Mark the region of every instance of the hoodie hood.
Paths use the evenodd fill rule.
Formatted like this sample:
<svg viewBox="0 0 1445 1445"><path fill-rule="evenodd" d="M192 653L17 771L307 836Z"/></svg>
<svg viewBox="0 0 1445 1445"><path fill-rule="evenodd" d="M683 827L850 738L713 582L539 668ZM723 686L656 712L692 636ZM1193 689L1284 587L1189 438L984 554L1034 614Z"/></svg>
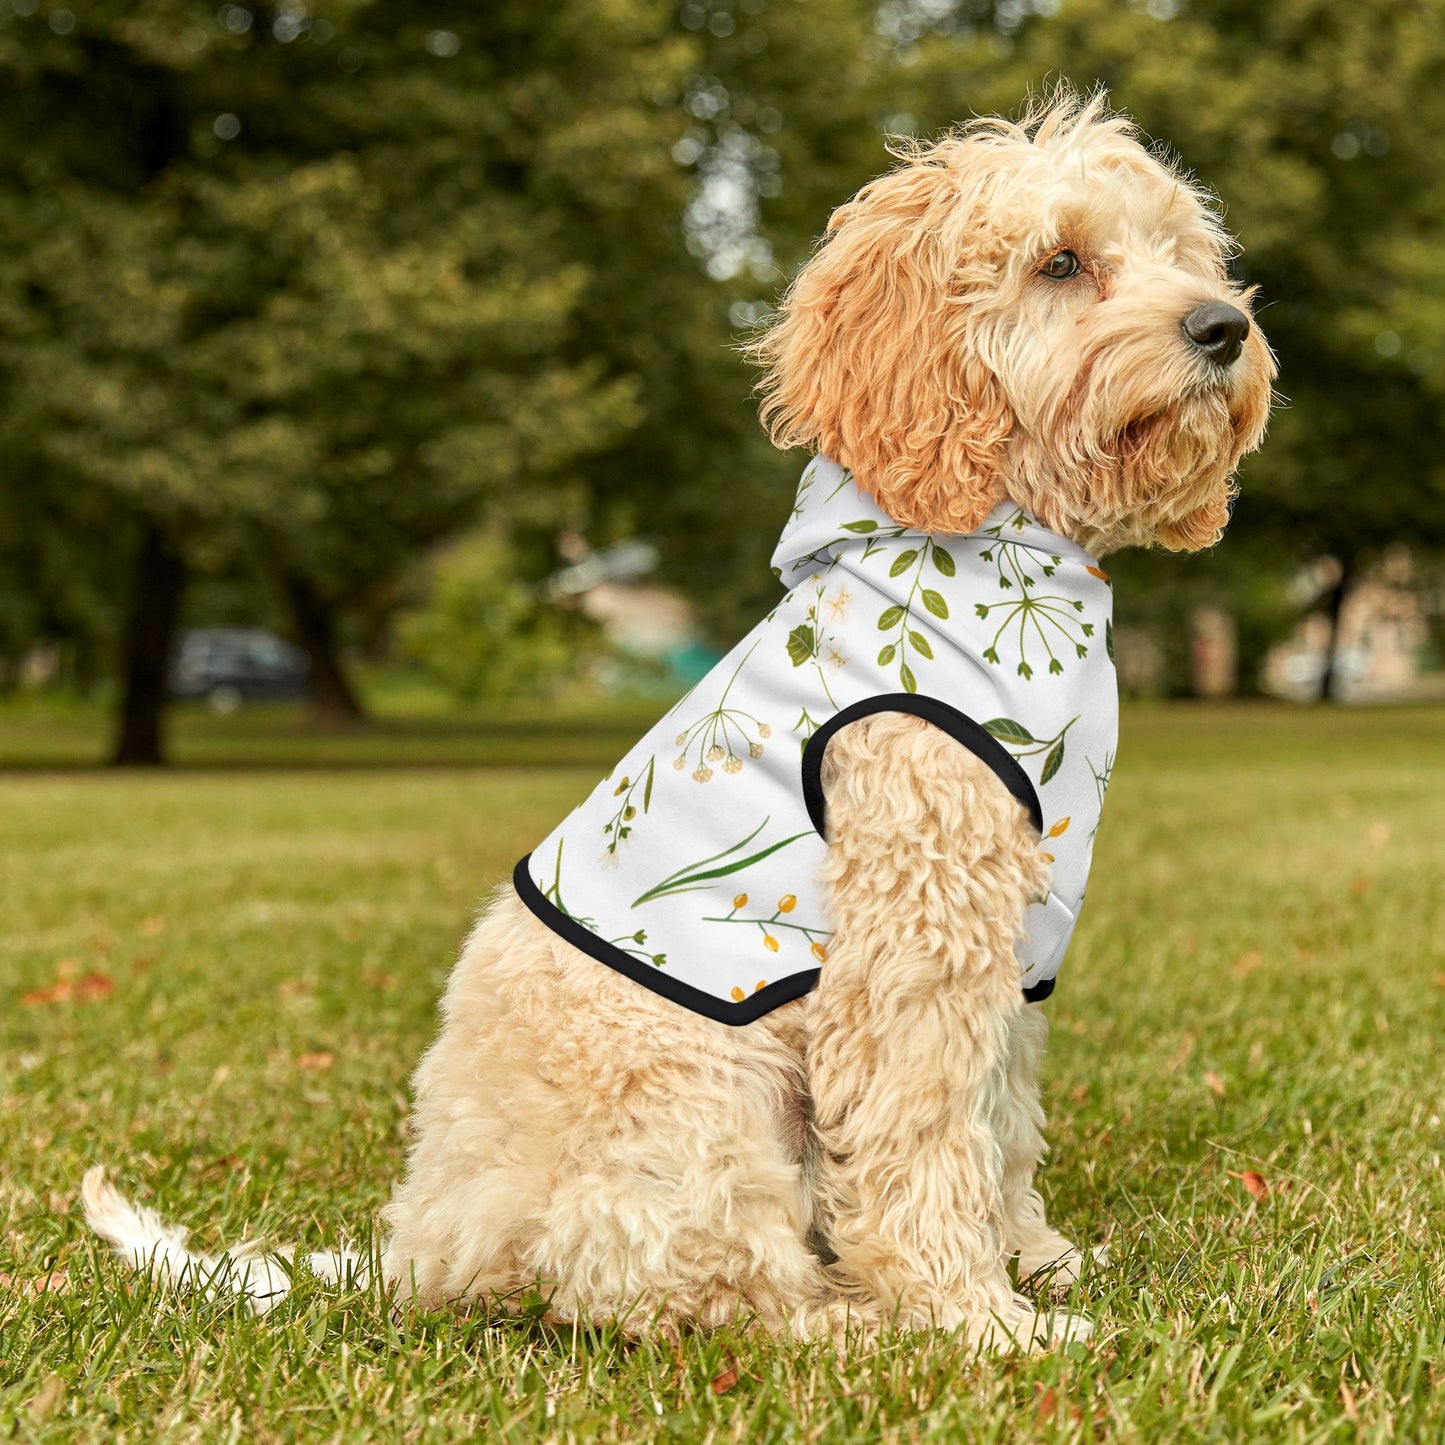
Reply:
<svg viewBox="0 0 1445 1445"><path fill-rule="evenodd" d="M825 456L816 456L803 472L792 511L772 557L772 570L789 591L809 576L850 554L874 556L881 547L899 553L918 547L929 535L942 542L949 534L930 534L895 523L858 485L851 472ZM1006 526L1009 540L1056 557L1072 560L1098 570L1093 557L1076 543L1044 527L1011 501L1004 501L985 520L978 531Z"/></svg>

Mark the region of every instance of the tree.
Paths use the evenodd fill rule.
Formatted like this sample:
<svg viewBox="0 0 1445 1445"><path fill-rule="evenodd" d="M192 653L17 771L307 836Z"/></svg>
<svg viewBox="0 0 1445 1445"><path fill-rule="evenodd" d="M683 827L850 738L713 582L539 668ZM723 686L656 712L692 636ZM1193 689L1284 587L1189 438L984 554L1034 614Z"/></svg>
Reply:
<svg viewBox="0 0 1445 1445"><path fill-rule="evenodd" d="M640 217L686 188L667 155L679 122L651 97L663 83L680 90L690 51L657 3L496 4L454 30L436 30L429 7L353 0L316 19L294 2L261 12L230 4L200 22L176 0L109 1L72 13L5 15L0 30L0 368L6 464L113 511L122 520L110 541L132 551L117 761L158 762L164 667L188 566L196 551L264 551L321 648L340 610L388 582L417 550L491 510L553 528L577 500L575 461L638 421L638 380L570 334L590 277L587 240L547 198L546 179L570 168L612 189L601 201ZM598 54L627 54L628 65L598 64Z"/></svg>

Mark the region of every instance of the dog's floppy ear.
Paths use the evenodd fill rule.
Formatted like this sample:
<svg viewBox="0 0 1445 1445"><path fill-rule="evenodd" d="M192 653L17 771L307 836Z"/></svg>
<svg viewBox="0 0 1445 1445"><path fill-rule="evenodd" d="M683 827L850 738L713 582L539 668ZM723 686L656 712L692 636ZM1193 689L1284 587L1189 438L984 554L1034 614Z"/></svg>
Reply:
<svg viewBox="0 0 1445 1445"><path fill-rule="evenodd" d="M929 531L965 533L975 530L1002 497L1002 454L1014 422L1001 388L980 354L965 277L969 246L960 232L966 176L958 163L969 142L957 138L931 148L867 186L833 215L828 234L787 290L776 319L748 350L764 366L762 416L779 447L809 446L848 468L884 511L901 523Z"/></svg>

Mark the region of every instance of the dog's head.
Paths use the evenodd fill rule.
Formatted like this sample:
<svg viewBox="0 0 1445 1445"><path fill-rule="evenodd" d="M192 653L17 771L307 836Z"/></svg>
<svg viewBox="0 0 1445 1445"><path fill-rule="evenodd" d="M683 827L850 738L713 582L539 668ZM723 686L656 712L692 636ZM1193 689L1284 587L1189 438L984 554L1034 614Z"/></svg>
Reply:
<svg viewBox="0 0 1445 1445"><path fill-rule="evenodd" d="M833 215L827 236L788 289L777 318L751 350L765 368L763 416L779 446L808 446L847 466L882 508L900 522L928 531L969 532L1005 497L1097 552L1137 543L1192 550L1213 544L1226 526L1236 464L1263 438L1274 360L1226 266L1231 244L1210 201L1166 162L1142 147L1128 121L1109 113L1101 96L1085 103L1064 92L1037 106L1022 123L982 119L935 143L905 148L900 166L867 186Z"/></svg>

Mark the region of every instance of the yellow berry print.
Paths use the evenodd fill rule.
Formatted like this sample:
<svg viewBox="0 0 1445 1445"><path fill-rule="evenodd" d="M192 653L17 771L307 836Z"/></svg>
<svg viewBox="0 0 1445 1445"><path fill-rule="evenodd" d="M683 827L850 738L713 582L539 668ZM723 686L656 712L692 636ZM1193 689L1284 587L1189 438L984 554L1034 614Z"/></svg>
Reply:
<svg viewBox="0 0 1445 1445"><path fill-rule="evenodd" d="M743 1002L748 995L741 986L734 986L730 991L730 995L734 1002ZM752 992L756 994L767 987L767 980L759 980L753 987Z"/></svg>
<svg viewBox="0 0 1445 1445"><path fill-rule="evenodd" d="M1047 836L1051 838L1056 838L1062 835L1069 827L1071 820L1071 816L1065 816L1051 827Z"/></svg>
<svg viewBox="0 0 1445 1445"><path fill-rule="evenodd" d="M705 917L703 921L715 923L737 923L755 926L760 930L762 946L770 953L779 953L783 944L778 932L785 930L801 934L813 958L821 962L826 959L825 941L830 937L829 930L800 924L785 917L795 912L799 900L794 893L788 892L780 896L772 916L766 917L742 913L749 901L748 893L740 892L733 897L730 914L719 917Z"/></svg>

